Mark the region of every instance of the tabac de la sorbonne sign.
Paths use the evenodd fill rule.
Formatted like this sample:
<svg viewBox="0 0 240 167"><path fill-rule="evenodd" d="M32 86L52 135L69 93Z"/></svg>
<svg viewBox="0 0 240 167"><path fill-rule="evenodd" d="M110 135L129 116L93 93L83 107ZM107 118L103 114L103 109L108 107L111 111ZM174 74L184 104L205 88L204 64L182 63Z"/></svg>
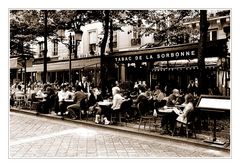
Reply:
<svg viewBox="0 0 240 167"><path fill-rule="evenodd" d="M115 52L109 57L113 58L116 63L125 63L139 61L147 62L152 61L165 61L172 60L189 59L193 59L198 57L198 43L194 43L190 44L186 44L170 47L164 47L152 49L148 49L142 50ZM217 57L226 55L226 49L224 49L226 46L226 39L223 39L219 40L206 42L206 53L205 57Z"/></svg>
<svg viewBox="0 0 240 167"><path fill-rule="evenodd" d="M115 57L115 62L122 62L127 63L125 62L140 61L158 61L163 60L161 61L167 60L171 60L184 59L193 58L197 57L197 49L191 49L191 50L173 51L157 53L152 54L148 54L124 56Z"/></svg>

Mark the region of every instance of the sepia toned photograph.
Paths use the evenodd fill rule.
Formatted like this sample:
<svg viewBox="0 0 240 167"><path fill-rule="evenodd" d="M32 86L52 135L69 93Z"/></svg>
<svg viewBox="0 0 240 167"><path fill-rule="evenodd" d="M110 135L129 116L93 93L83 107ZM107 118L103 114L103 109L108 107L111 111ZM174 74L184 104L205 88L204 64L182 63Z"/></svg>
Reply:
<svg viewBox="0 0 240 167"><path fill-rule="evenodd" d="M10 8L8 12L9 34L9 128L8 159L150 159L173 158L231 158L231 81L232 77L231 64L231 9L120 9L116 10L104 9L19 9Z"/></svg>

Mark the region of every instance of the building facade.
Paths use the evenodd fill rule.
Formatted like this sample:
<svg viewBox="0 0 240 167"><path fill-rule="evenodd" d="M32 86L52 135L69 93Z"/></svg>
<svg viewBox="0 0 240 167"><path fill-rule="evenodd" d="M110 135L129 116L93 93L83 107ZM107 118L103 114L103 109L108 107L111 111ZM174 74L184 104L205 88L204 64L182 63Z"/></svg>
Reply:
<svg viewBox="0 0 240 167"><path fill-rule="evenodd" d="M180 89L185 89L189 80L195 80L197 83L197 66L196 49L197 43L189 44L185 44L177 46L165 46L156 48L144 49L139 49L144 45L155 42L154 35L141 36L137 27L131 26L124 26L121 31L113 31L113 53L109 54L109 44L107 44L106 51L106 56L109 63L112 67L108 72L109 80L130 81L134 82L139 81L145 81L152 87L157 84L164 85L168 84L173 86L177 85ZM82 76L87 76L89 80L98 86L100 82L100 42L102 38L102 23L97 22L80 27L83 32L82 40L77 42L74 39L74 33L71 32L73 48L71 57L72 75L72 82L80 80ZM47 68L47 82L68 82L69 74L69 52L68 45L70 32L65 32L66 40L61 42L57 39L48 40L48 50L47 55L48 59ZM230 87L230 69L222 64L229 61L230 54L226 55L222 55L217 52L209 55L205 60L207 71L207 78L209 78L209 87L219 87L221 94L226 94ZM228 37L227 32L223 31L230 26L230 16L222 16L220 17L212 17L208 20L210 24L208 31L208 40L212 43L216 43ZM37 44L32 46L35 53L33 65L26 68L28 81L41 81L43 72L43 50L44 52L43 39L39 39ZM11 80L24 78L25 74L21 67L16 63L17 59L11 58L10 63L11 71L13 71L10 76ZM199 21L190 21L183 24L193 30L199 30ZM174 54L174 58L166 59L162 59L163 56L167 57L167 54ZM187 41L192 41L190 35ZM193 57L184 57L189 54ZM178 59L182 55L183 59ZM180 55L177 59L176 54ZM77 49L77 55L74 49Z"/></svg>

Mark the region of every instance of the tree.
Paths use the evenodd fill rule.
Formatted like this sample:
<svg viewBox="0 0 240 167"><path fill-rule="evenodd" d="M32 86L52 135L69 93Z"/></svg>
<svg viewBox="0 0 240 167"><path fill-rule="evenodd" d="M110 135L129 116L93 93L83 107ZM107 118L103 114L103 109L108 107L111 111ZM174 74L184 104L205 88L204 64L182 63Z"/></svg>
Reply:
<svg viewBox="0 0 240 167"><path fill-rule="evenodd" d="M48 11L46 10L42 12L38 10L11 10L10 13L10 51L11 55L16 54L20 56L20 57L25 55L21 53L21 47L19 47L19 43L23 42L29 44L36 42L36 38L39 37L44 37L44 65L43 80L44 84L46 82L47 64L47 38L54 33L54 25L47 22L52 22L48 20L48 13L51 14L55 13L55 11ZM24 56L23 59L25 59Z"/></svg>
<svg viewBox="0 0 240 167"><path fill-rule="evenodd" d="M200 10L200 38L198 50L198 60L199 78L199 93L206 93L207 89L205 83L205 59L206 51L207 33L209 25L208 21L207 20L207 11L205 10Z"/></svg>

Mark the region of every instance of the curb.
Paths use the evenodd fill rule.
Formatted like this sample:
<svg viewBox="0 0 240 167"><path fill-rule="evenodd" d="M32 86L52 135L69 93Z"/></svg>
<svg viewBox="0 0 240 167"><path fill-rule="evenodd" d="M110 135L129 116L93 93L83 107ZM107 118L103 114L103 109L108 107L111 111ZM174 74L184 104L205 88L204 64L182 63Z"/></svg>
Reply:
<svg viewBox="0 0 240 167"><path fill-rule="evenodd" d="M145 131L139 131L132 128L125 127L112 125L111 126L107 125L96 124L92 122L88 122L85 120L73 120L68 118L64 118L64 120L61 119L61 117L47 114L39 114L38 117L42 117L50 119L59 120L68 122L76 124L81 124L91 126L93 126L97 128L103 128L111 130L115 130L122 132L129 133L137 135L142 135L150 137L159 138L176 142L183 143L187 143L193 145L202 147L210 149L213 149L226 152L230 152L230 148L214 144L211 144L194 140L194 139L181 138L172 136L166 136L158 134ZM21 113L29 115L35 115L36 117L37 112L35 111L26 110L22 109L11 108L10 111L11 112Z"/></svg>

